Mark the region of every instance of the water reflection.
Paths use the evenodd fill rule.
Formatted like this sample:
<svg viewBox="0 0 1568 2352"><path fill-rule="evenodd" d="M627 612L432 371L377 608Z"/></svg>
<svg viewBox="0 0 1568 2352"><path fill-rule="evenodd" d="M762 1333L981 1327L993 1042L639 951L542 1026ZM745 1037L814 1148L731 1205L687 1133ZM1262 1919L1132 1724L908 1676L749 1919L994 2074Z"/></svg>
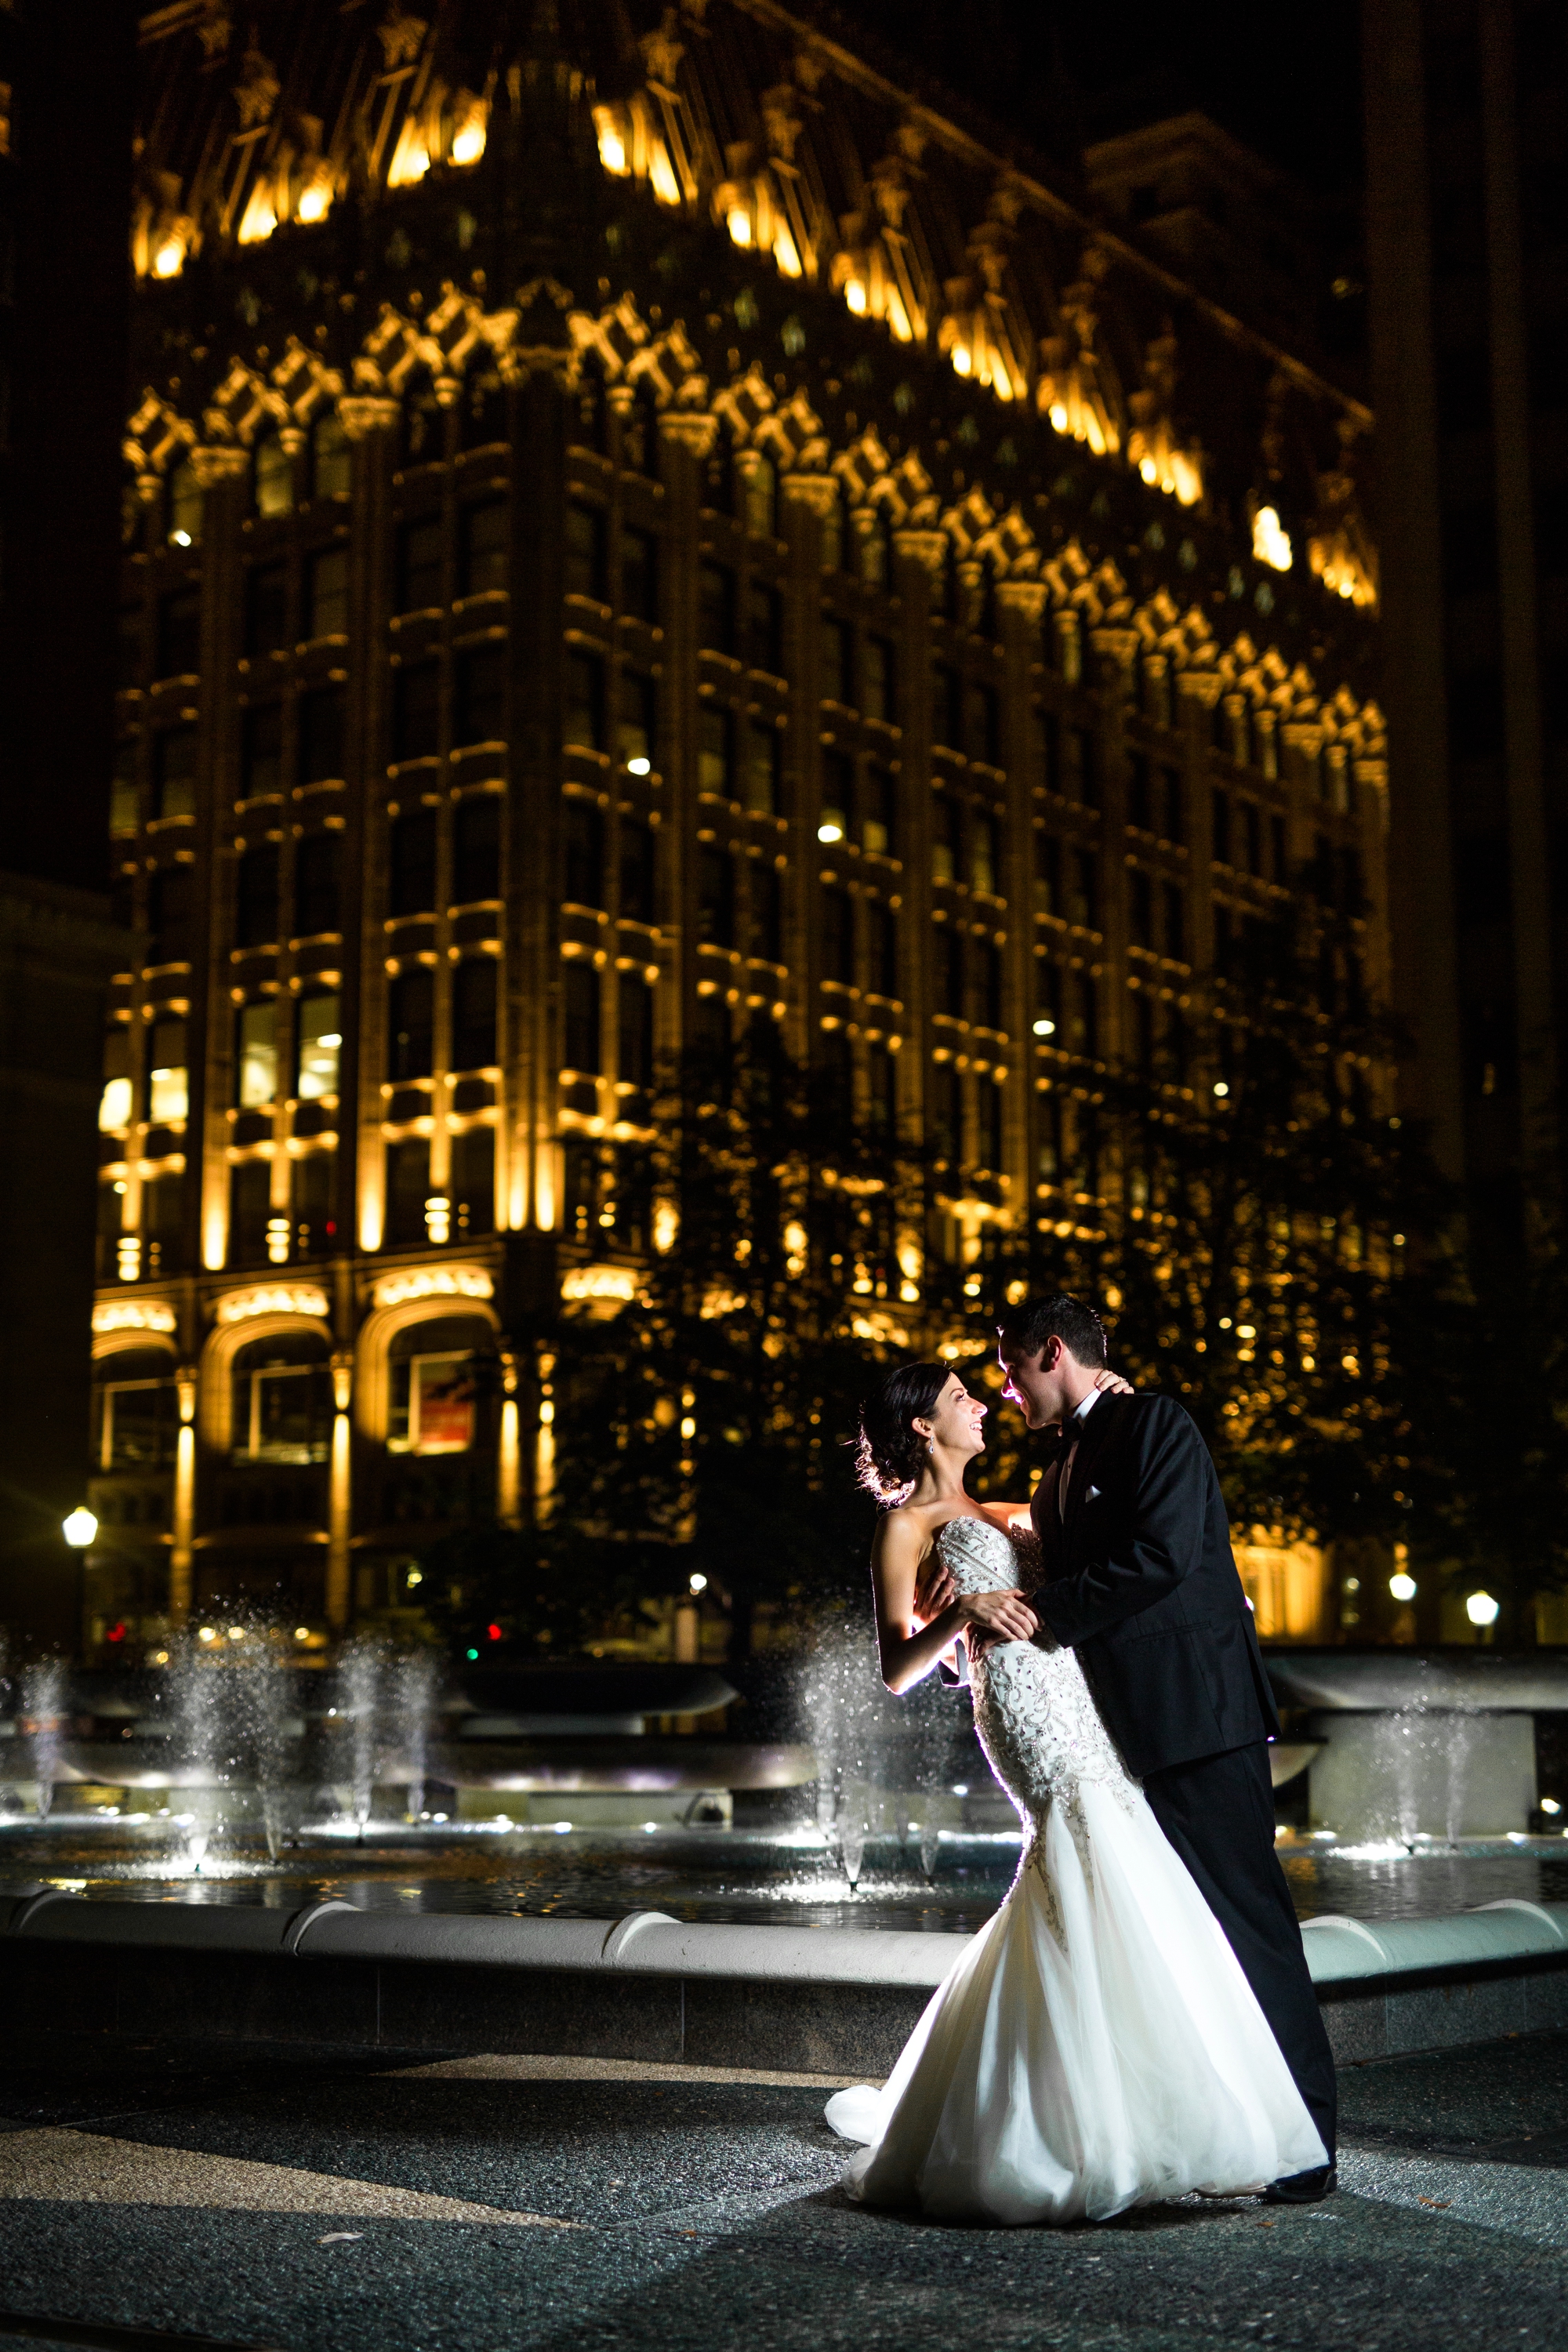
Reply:
<svg viewBox="0 0 1568 2352"><path fill-rule="evenodd" d="M808 1825L787 1832L642 1832L480 1828L431 1835L370 1820L362 1843L314 1837L272 1860L261 1837L234 1837L204 1855L199 1876L172 1853L163 1824L56 1821L47 1827L0 1832L0 1886L52 1882L99 1898L256 1905L287 1910L329 1896L373 1908L616 1918L635 1908L658 1909L682 1920L972 1932L994 1912L1017 1866L1016 1835L943 1830L928 1853L907 1832L865 1836L851 1890L838 1837ZM1568 1901L1568 1847L1560 1840L1532 1839L1521 1844L1474 1842L1459 1849L1384 1855L1339 1852L1317 1841L1286 1842L1280 1855L1299 1917L1335 1912L1375 1921L1451 1913L1507 1896L1543 1902Z"/></svg>

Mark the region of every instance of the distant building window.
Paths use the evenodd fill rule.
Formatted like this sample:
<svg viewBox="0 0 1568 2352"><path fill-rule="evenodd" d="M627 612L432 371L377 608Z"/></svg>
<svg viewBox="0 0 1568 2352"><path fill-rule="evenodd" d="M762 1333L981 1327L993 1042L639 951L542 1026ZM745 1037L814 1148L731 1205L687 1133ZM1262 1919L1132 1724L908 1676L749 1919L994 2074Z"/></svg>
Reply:
<svg viewBox="0 0 1568 2352"><path fill-rule="evenodd" d="M653 921L654 899L654 835L652 828L640 819L622 818L619 829L619 912L622 919L647 924Z"/></svg>
<svg viewBox="0 0 1568 2352"><path fill-rule="evenodd" d="M505 740L505 652L500 645L490 645L460 652L455 665L453 726L453 742L461 746Z"/></svg>
<svg viewBox="0 0 1568 2352"><path fill-rule="evenodd" d="M248 800L279 793L281 783L282 710L280 702L275 700L251 705L242 716L240 798Z"/></svg>
<svg viewBox="0 0 1568 2352"><path fill-rule="evenodd" d="M267 1262L268 1223L270 1213L271 1160L261 1159L235 1162L230 1172L229 1220L227 1262L231 1267L240 1267Z"/></svg>
<svg viewBox="0 0 1568 2352"><path fill-rule="evenodd" d="M471 958L459 962L453 975L451 1066L460 1071L483 1069L497 1063L497 964L489 958Z"/></svg>
<svg viewBox="0 0 1568 2352"><path fill-rule="evenodd" d="M782 602L777 590L764 583L753 580L748 583L745 599L743 658L749 667L777 676L782 670Z"/></svg>
<svg viewBox="0 0 1568 2352"><path fill-rule="evenodd" d="M294 933L297 939L320 939L323 932L342 929L339 902L339 866L344 835L340 833L307 833L294 853Z"/></svg>
<svg viewBox="0 0 1568 2352"><path fill-rule="evenodd" d="M236 1018L236 1104L241 1109L258 1109L270 1106L276 1098L278 1072L277 1011L275 1001L268 998L240 1006Z"/></svg>
<svg viewBox="0 0 1568 2352"><path fill-rule="evenodd" d="M277 435L261 441L257 450L254 466L254 496L257 513L263 517L276 517L291 511L294 505L294 469L292 457Z"/></svg>
<svg viewBox="0 0 1568 2352"><path fill-rule="evenodd" d="M500 889L500 826L502 801L500 793L489 792L460 801L455 813L453 835L453 900L459 906L497 899Z"/></svg>
<svg viewBox="0 0 1568 2352"><path fill-rule="evenodd" d="M320 417L313 429L311 446L313 498L322 499L346 496L351 488L352 446L336 413Z"/></svg>
<svg viewBox="0 0 1568 2352"><path fill-rule="evenodd" d="M605 905L605 894L604 816L596 804L574 793L565 800L563 814L563 898L568 904L598 909Z"/></svg>
<svg viewBox="0 0 1568 2352"><path fill-rule="evenodd" d="M617 1075L622 1083L644 1089L652 1083L654 992L633 973L622 973L617 982L618 1035Z"/></svg>
<svg viewBox="0 0 1568 2352"><path fill-rule="evenodd" d="M103 1471L162 1469L174 1460L179 1422L177 1384L171 1379L153 1379L107 1382L101 1391L99 1465Z"/></svg>
<svg viewBox="0 0 1568 2352"><path fill-rule="evenodd" d="M192 868L183 864L158 869L152 877L149 895L149 964L157 965L188 961L191 950L191 929Z"/></svg>
<svg viewBox="0 0 1568 2352"><path fill-rule="evenodd" d="M971 883L975 891L995 896L998 889L997 825L995 818L989 814L976 811L973 816L971 827Z"/></svg>
<svg viewBox="0 0 1568 2352"><path fill-rule="evenodd" d="M161 1124L185 1119L188 1110L187 1028L183 1017L159 1019L152 1024L147 1045L147 1118L151 1123Z"/></svg>
<svg viewBox="0 0 1568 2352"><path fill-rule="evenodd" d="M566 656L563 724L564 744L594 750L603 749L604 719L604 664L598 656L572 649Z"/></svg>
<svg viewBox="0 0 1568 2352"><path fill-rule="evenodd" d="M957 878L958 809L950 793L942 793L932 796L932 879L938 883L953 883Z"/></svg>
<svg viewBox="0 0 1568 2352"><path fill-rule="evenodd" d="M750 721L747 729L743 801L749 813L769 815L777 814L779 805L779 775L781 753L781 736L777 729L763 721Z"/></svg>
<svg viewBox="0 0 1568 2352"><path fill-rule="evenodd" d="M132 1082L130 1074L130 1030L124 1024L116 1024L105 1033L102 1069L103 1076L99 1115L99 1128L105 1132L116 1132L129 1128L133 1111Z"/></svg>
<svg viewBox="0 0 1568 2352"><path fill-rule="evenodd" d="M300 782L306 784L328 781L342 781L345 772L346 695L341 687L316 688L300 698Z"/></svg>
<svg viewBox="0 0 1568 2352"><path fill-rule="evenodd" d="M395 675L394 724L394 761L398 763L436 755L440 750L440 667L433 659L404 666Z"/></svg>
<svg viewBox="0 0 1568 2352"><path fill-rule="evenodd" d="M262 843L246 850L238 861L237 886L236 944L244 949L275 944L279 938L279 851L276 843Z"/></svg>
<svg viewBox="0 0 1568 2352"><path fill-rule="evenodd" d="M699 791L728 801L733 797L733 716L727 708L710 702L700 706L698 715L698 783Z"/></svg>
<svg viewBox="0 0 1568 2352"><path fill-rule="evenodd" d="M766 864L751 867L753 951L762 959L777 966L784 961L784 876L775 865Z"/></svg>
<svg viewBox="0 0 1568 2352"><path fill-rule="evenodd" d="M861 845L868 853L885 856L894 855L896 782L892 771L874 763L867 768L863 781Z"/></svg>
<svg viewBox="0 0 1568 2352"><path fill-rule="evenodd" d="M656 715L654 681L642 674L624 670L620 681L616 750L618 758L633 774L649 773L655 756Z"/></svg>
<svg viewBox="0 0 1568 2352"><path fill-rule="evenodd" d="M406 1137L389 1144L386 1155L386 1206L384 1239L393 1247L424 1244L427 1239L426 1202L431 1197L429 1142L425 1137Z"/></svg>
<svg viewBox="0 0 1568 2352"><path fill-rule="evenodd" d="M734 945L734 860L728 851L712 844L699 845L697 856L697 927L699 941L728 949Z"/></svg>
<svg viewBox="0 0 1568 2352"><path fill-rule="evenodd" d="M934 666L932 678L932 730L934 743L955 751L962 751L963 744L963 681L959 672L949 665Z"/></svg>
<svg viewBox="0 0 1568 2352"><path fill-rule="evenodd" d="M574 502L568 505L565 517L564 582L565 591L596 603L605 602L605 520L602 509Z"/></svg>
<svg viewBox="0 0 1568 2352"><path fill-rule="evenodd" d="M291 643L288 614L288 567L283 562L253 566L247 574L246 605L246 650L248 656L258 658L286 648Z"/></svg>
<svg viewBox="0 0 1568 2352"><path fill-rule="evenodd" d="M430 1454L468 1451L474 1443L476 1395L472 1357L468 1351L422 1355L394 1360L391 1366L391 1392L387 1444L389 1452Z"/></svg>
<svg viewBox="0 0 1568 2352"><path fill-rule="evenodd" d="M752 534L770 537L774 534L776 524L776 478L773 464L764 458L754 462L745 476L744 497L744 519L746 530Z"/></svg>
<svg viewBox="0 0 1568 2352"><path fill-rule="evenodd" d="M427 1077L432 1074L434 1045L434 974L428 967L420 965L398 973L391 982L388 999L388 1076L395 1084Z"/></svg>
<svg viewBox="0 0 1568 2352"><path fill-rule="evenodd" d="M868 906L869 967L869 983L875 992L889 999L897 999L900 994L897 946L897 920L891 910L879 902Z"/></svg>
<svg viewBox="0 0 1568 2352"><path fill-rule="evenodd" d="M198 588L189 587L173 591L160 599L157 616L156 654L156 674L161 679L198 674L200 667L201 619L201 595Z"/></svg>
<svg viewBox="0 0 1568 2352"><path fill-rule="evenodd" d="M396 556L397 606L401 614L437 608L444 603L444 536L440 518L426 518L406 521L398 531Z"/></svg>
<svg viewBox="0 0 1568 2352"><path fill-rule="evenodd" d="M464 1130L451 1137L449 1186L454 1232L460 1237L468 1234L487 1234L494 1230L495 1129L486 1124Z"/></svg>
<svg viewBox="0 0 1568 2352"><path fill-rule="evenodd" d="M866 718L890 722L896 719L896 706L893 648L886 639L868 635L864 642L862 667L862 709Z"/></svg>
<svg viewBox="0 0 1568 2352"><path fill-rule="evenodd" d="M335 1097L339 1091L342 1038L340 998L336 992L323 991L302 996L297 1006L297 1096L302 1101L317 1101Z"/></svg>
<svg viewBox="0 0 1568 2352"><path fill-rule="evenodd" d="M584 961L577 960L566 964L564 975L564 1067L583 1075L598 1075L602 1052L600 1041L600 981L596 970Z"/></svg>
<svg viewBox="0 0 1568 2352"><path fill-rule="evenodd" d="M735 581L733 572L725 566L704 562L699 571L699 646L726 656L733 655L735 630Z"/></svg>
<svg viewBox="0 0 1568 2352"><path fill-rule="evenodd" d="M194 815L196 803L196 761L198 736L195 725L186 725L161 731L153 740L154 798L158 817L166 819Z"/></svg>
<svg viewBox="0 0 1568 2352"><path fill-rule="evenodd" d="M201 545L203 530L204 492L195 471L187 461L177 467L170 478L168 498L168 539L170 544L182 548L190 548Z"/></svg>
<svg viewBox="0 0 1568 2352"><path fill-rule="evenodd" d="M394 917L434 911L436 901L437 811L421 807L406 812L394 821L390 837L390 912Z"/></svg>
<svg viewBox="0 0 1568 2352"><path fill-rule="evenodd" d="M658 542L651 533L627 528L621 534L621 561L620 609L626 614L651 624L658 618Z"/></svg>
<svg viewBox="0 0 1568 2352"><path fill-rule="evenodd" d="M307 636L313 640L345 635L348 628L348 550L336 546L316 551L309 560L307 574Z"/></svg>
<svg viewBox="0 0 1568 2352"><path fill-rule="evenodd" d="M258 1342L241 1351L234 1376L234 1453L236 1460L299 1465L325 1463L328 1454L333 1410L330 1370L321 1357L319 1340L272 1339Z"/></svg>
<svg viewBox="0 0 1568 2352"><path fill-rule="evenodd" d="M294 1242L300 1257L323 1250L337 1233L332 1210L338 1153L332 1149L319 1149L293 1159L291 1172L291 1211L295 1226Z"/></svg>
<svg viewBox="0 0 1568 2352"><path fill-rule="evenodd" d="M823 698L849 707L855 700L852 670L852 634L848 624L833 616L823 616L820 628L820 692Z"/></svg>
<svg viewBox="0 0 1568 2352"><path fill-rule="evenodd" d="M822 971L824 979L852 985L854 978L852 904L845 891L835 886L824 886L822 902Z"/></svg>
<svg viewBox="0 0 1568 2352"><path fill-rule="evenodd" d="M510 509L506 500L495 499L462 509L459 519L458 563L458 593L463 598L506 589L509 583L509 548Z"/></svg>

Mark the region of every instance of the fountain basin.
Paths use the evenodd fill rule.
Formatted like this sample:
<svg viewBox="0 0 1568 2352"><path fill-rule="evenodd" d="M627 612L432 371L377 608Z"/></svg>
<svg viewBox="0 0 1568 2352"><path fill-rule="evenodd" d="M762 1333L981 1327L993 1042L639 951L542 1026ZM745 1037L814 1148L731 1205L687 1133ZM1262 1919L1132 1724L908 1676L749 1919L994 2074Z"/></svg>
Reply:
<svg viewBox="0 0 1568 2352"><path fill-rule="evenodd" d="M55 2023L63 1980L89 2030L239 2040L247 2036L409 2054L527 2052L820 2072L885 2074L930 1996L970 1943L965 1936L680 1922L649 1910L607 1919L395 1915L334 1898L289 1909L94 1901L36 1886L0 1903L0 1998L15 2031ZM1325 1916L1308 1927L1306 1951L1336 2054L1342 2061L1455 2044L1568 2024L1568 1906L1508 1900L1458 1916L1377 1925Z"/></svg>
<svg viewBox="0 0 1568 2352"><path fill-rule="evenodd" d="M1287 1705L1337 1712L1402 1711L1425 1708L1469 1713L1568 1711L1568 1651L1521 1654L1458 1647L1445 1651L1394 1648L1372 1651L1265 1649L1264 1662L1279 1697Z"/></svg>

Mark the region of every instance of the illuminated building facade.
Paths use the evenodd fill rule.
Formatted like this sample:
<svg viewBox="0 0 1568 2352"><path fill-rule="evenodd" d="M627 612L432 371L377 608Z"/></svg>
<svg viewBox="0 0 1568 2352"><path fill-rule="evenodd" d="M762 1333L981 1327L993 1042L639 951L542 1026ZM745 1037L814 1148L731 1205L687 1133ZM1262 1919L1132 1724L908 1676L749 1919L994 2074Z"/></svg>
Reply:
<svg viewBox="0 0 1568 2352"><path fill-rule="evenodd" d="M927 1233L879 1282L918 1305L923 1251L956 1254L990 1217L1068 1233L1100 1214L1118 1179L1095 1150L1092 1097L1110 1060L1156 1057L1173 1088L1205 1084L1201 979L1227 928L1268 907L1323 846L1363 881L1369 976L1384 968L1383 723L1370 695L1376 572L1354 487L1365 412L1149 257L766 0L642 12L621 48L608 10L325 12L263 5L251 34L196 4L147 19L114 855L147 960L121 983L106 1047L102 1137L95 1640L146 1633L192 1604L283 1581L304 1628L402 1605L417 1543L465 1515L527 1513L549 1478L551 1337L561 1313L614 1311L660 1235L616 1176L616 1150L646 1132L660 1057L774 1021L797 1057L837 1066L864 1117L928 1138L941 1163Z"/></svg>

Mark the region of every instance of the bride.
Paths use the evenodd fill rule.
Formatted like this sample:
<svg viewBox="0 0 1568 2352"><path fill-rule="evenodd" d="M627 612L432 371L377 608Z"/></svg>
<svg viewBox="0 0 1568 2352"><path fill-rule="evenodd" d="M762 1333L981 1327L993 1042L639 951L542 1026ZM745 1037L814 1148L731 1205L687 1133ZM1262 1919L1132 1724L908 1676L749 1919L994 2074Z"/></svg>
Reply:
<svg viewBox="0 0 1568 2352"><path fill-rule="evenodd" d="M871 1561L882 1672L889 1690L906 1692L967 1636L978 1738L1022 1819L1023 1857L1010 1894L935 1992L885 2087L847 2089L828 2102L826 2119L842 2137L865 2144L846 2171L849 2195L870 2205L919 2208L933 2219L1011 2224L1100 2221L1135 2205L1189 2193L1248 2193L1325 2161L1323 2146L1227 1940L1110 1739L1074 1652L1042 1635L1026 1595L1038 1575L1038 1541L1017 1506L975 1504L963 1488L966 1465L982 1452L985 1407L944 1364L913 1363L894 1370L864 1412L860 1475L887 1508ZM916 1575L934 1548L959 1596L924 1626L914 1612ZM1096 1384L1124 1391L1126 1384L1103 1372Z"/></svg>

